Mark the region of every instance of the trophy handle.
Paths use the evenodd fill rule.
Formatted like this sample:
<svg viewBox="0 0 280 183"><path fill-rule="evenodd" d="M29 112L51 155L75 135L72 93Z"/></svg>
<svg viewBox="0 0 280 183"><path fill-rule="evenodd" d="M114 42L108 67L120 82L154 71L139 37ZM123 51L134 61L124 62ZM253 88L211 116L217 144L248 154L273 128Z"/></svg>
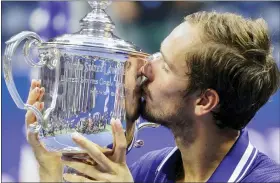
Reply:
<svg viewBox="0 0 280 183"><path fill-rule="evenodd" d="M134 125L134 132L131 133L134 133L133 137L131 141L128 145L127 149L127 153L129 153L133 147L139 148L143 146L144 145L144 141L138 139L138 135L139 131L145 128L156 128L160 126L159 124L149 122L145 122L141 123L137 120L133 125ZM127 135L129 135L128 133ZM142 143L139 143L140 142Z"/></svg>
<svg viewBox="0 0 280 183"><path fill-rule="evenodd" d="M33 32L28 31L24 31L14 36L7 41L6 42L6 47L3 59L3 67L4 77L8 90L11 95L12 98L16 104L18 108L33 111L35 115L37 118L39 124L43 121L43 117L40 111L35 107L31 105L27 104L24 103L17 90L14 81L12 73L12 58L19 44L25 39L27 39L27 41L24 46L24 50L25 60L27 63L33 67L41 67L45 64L44 60L40 60L40 61L36 63L31 59L29 54L31 46L34 44L36 46L40 45L42 42L41 38L35 33Z"/></svg>

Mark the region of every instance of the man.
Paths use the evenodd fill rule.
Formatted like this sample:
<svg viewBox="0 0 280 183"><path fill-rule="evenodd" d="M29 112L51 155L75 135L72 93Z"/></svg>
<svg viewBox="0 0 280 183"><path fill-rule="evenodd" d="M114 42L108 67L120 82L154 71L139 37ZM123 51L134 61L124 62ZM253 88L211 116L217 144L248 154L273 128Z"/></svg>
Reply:
<svg viewBox="0 0 280 183"><path fill-rule="evenodd" d="M245 127L258 111L279 88L279 71L276 64L271 55L271 48L265 23L262 19L254 20L247 20L239 16L228 13L223 14L215 13L199 12L186 17L184 22L174 29L171 33L161 44L160 53L154 54L141 69L141 73L147 78L142 87L143 102L139 106L141 115L148 120L152 121L167 127L173 132L176 143L176 147L151 152L143 156L128 169L125 160L125 138L118 120L112 120L115 142L114 155L107 157L101 152L98 146L77 134L73 134L73 140L88 152L91 157L98 163L94 166L88 165L81 162L75 162L65 159L61 162L79 171L81 175L64 174L64 179L70 182L80 181L133 182L280 182L280 167L250 144ZM40 165L41 180L61 180L61 165L51 164L49 157L57 158L46 153L36 139L36 133L28 133L29 141L33 148ZM36 94L32 93L37 84L40 88L39 82L33 82L29 103L35 105L41 110L40 102L35 103L41 96L40 92ZM35 122L34 117L29 111L26 116L28 124ZM51 175L53 179L46 178Z"/></svg>

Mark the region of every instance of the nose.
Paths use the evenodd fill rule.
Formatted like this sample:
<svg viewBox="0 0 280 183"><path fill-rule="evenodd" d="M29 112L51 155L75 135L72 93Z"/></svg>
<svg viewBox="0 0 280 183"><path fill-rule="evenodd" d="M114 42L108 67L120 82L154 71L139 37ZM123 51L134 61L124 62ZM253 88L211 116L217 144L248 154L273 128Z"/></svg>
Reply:
<svg viewBox="0 0 280 183"><path fill-rule="evenodd" d="M147 61L145 65L141 67L141 74L145 76L150 82L154 80L154 76L152 68L152 65L150 61Z"/></svg>

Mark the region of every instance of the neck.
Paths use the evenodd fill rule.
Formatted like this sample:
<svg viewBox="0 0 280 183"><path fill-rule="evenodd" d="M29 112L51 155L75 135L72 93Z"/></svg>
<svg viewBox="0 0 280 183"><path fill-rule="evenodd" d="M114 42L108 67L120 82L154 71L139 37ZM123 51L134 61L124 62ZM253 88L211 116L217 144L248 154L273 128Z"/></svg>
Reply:
<svg viewBox="0 0 280 183"><path fill-rule="evenodd" d="M220 163L231 148L237 139L239 135L239 131L230 129L220 129L214 125L207 122L197 123L195 124L203 124L201 125L195 125L192 130L188 129L174 132L176 144L180 151L182 156L184 175L182 178L183 182L206 182L211 176ZM190 133L189 137L185 136L186 132Z"/></svg>

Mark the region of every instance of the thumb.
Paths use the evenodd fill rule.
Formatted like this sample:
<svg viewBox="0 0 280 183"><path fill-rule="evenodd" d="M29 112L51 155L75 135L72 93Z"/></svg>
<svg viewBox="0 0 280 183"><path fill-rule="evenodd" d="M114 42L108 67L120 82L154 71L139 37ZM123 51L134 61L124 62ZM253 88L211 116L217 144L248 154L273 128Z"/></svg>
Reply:
<svg viewBox="0 0 280 183"><path fill-rule="evenodd" d="M112 120L111 123L114 133L115 146L114 157L117 162L122 163L126 162L126 156L127 144L126 139L122 125L120 120L118 119L114 120Z"/></svg>

